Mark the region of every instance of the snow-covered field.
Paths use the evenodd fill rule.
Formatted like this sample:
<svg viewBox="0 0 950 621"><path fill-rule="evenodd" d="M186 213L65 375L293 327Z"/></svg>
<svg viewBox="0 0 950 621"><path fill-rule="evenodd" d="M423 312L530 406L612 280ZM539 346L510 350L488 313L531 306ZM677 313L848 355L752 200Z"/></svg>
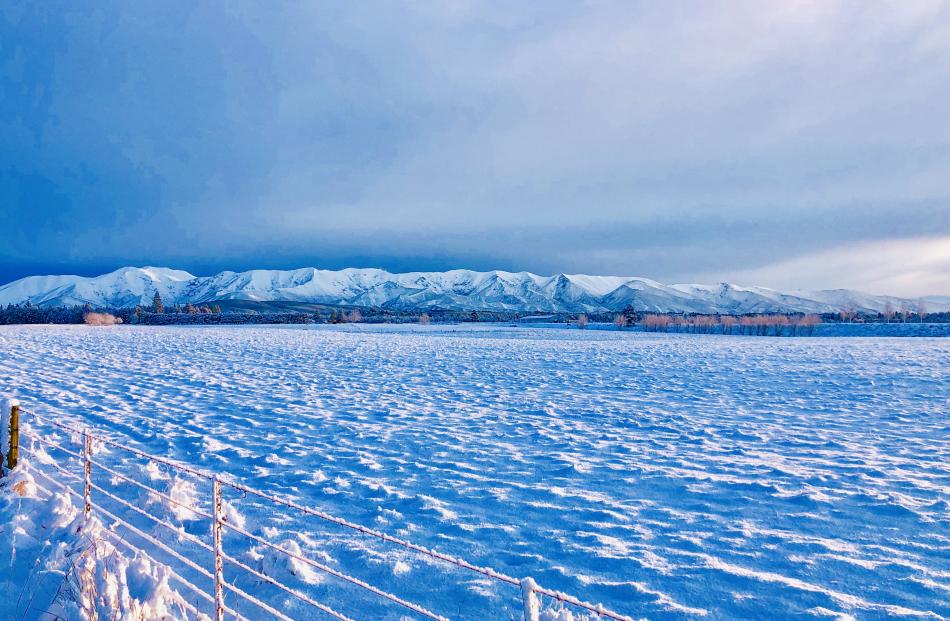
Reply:
<svg viewBox="0 0 950 621"><path fill-rule="evenodd" d="M232 475L254 486L504 572L595 601L639 619L945 618L950 609L950 339L781 338L700 336L473 326L172 328L0 327L0 391L15 394L26 407L88 425L145 450ZM276 541L294 540L306 553L455 619L520 619L519 592L313 519L303 519L232 493L227 499L250 529ZM335 581L258 555L234 534L225 541L231 552L358 618L401 618L402 610L380 604ZM115 450L98 458L207 506L207 489L195 490ZM285 599L228 569L228 578L277 604ZM16 581L5 572L0 613L12 611ZM207 536L207 524L170 511L191 532ZM51 432L33 423L25 435ZM133 564L142 576L157 571Z"/></svg>

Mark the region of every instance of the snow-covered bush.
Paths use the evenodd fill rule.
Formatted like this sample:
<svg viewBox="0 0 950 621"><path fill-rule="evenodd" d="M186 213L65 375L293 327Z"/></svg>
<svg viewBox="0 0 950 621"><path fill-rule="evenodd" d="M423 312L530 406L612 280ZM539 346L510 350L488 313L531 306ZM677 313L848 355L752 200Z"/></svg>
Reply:
<svg viewBox="0 0 950 621"><path fill-rule="evenodd" d="M21 619L54 618L76 620L112 619L196 619L192 605L170 586L171 570L141 554L133 554L118 545L118 537L95 517L86 518L70 496L47 484L43 477L34 478L21 458L20 466L0 480L0 565L5 568L0 574L0 619ZM198 614L197 619L208 620L207 616Z"/></svg>
<svg viewBox="0 0 950 621"><path fill-rule="evenodd" d="M97 326L110 326L123 323L123 321L120 317L107 313L90 312L85 314L84 321L86 325Z"/></svg>

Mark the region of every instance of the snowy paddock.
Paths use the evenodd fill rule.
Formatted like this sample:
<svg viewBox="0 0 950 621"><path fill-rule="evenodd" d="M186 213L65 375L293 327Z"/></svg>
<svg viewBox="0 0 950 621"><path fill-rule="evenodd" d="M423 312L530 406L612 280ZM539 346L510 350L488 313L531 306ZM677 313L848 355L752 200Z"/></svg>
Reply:
<svg viewBox="0 0 950 621"><path fill-rule="evenodd" d="M0 391L13 394L29 409L87 426L146 451L232 475L250 485L429 547L608 606L637 619L945 618L950 610L950 339L781 338L672 335L486 326L362 326L177 328L0 326ZM521 619L518 591L337 527L297 516L231 493L226 499L246 528L277 542L292 540L307 554L454 619ZM231 553L357 618L402 618L405 613L306 568L285 566L231 534L224 543ZM207 490L101 446L97 458L207 507ZM226 577L278 605L286 599L229 568ZM189 531L206 537L209 524L169 511ZM26 436L54 431L27 419ZM311 619L305 606L290 615ZM123 493L146 505L133 488Z"/></svg>

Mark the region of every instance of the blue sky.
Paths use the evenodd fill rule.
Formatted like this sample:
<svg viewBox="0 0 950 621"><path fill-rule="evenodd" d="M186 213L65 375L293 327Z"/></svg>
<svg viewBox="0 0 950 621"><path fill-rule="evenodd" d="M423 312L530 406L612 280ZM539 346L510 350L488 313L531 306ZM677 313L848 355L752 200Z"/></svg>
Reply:
<svg viewBox="0 0 950 621"><path fill-rule="evenodd" d="M641 275L669 282L738 282L788 288L851 287L903 295L950 294L950 4L943 2L582 2L138 3L100 1L84 3L6 3L0 10L0 196L0 282L33 273L100 273L124 265L165 265L204 274L224 269L371 266L395 270L466 268Z"/></svg>

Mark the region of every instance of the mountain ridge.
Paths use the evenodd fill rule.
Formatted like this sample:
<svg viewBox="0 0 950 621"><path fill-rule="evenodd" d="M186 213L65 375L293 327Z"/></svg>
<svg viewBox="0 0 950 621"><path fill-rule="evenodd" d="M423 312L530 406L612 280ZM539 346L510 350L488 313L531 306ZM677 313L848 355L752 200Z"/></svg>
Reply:
<svg viewBox="0 0 950 621"><path fill-rule="evenodd" d="M222 301L273 302L299 302L346 306L379 307L402 311L435 309L465 311L476 310L577 313L582 312L618 312L632 305L637 311L746 314L776 312L824 313L851 310L862 312L882 312L889 303L892 309L916 312L920 301L891 296L873 295L847 289L808 291L782 291L768 288L721 283L717 285L683 284L666 285L649 278L568 274L541 276L527 272L452 270L441 272L392 273L377 268L348 268L336 271L318 269L226 271L206 277L162 267L125 267L101 276L31 276L0 286L0 305L30 303L37 306L90 305L97 307L127 308L150 305L156 290L167 304L202 304ZM933 296L922 298L929 312L950 311L950 296Z"/></svg>

